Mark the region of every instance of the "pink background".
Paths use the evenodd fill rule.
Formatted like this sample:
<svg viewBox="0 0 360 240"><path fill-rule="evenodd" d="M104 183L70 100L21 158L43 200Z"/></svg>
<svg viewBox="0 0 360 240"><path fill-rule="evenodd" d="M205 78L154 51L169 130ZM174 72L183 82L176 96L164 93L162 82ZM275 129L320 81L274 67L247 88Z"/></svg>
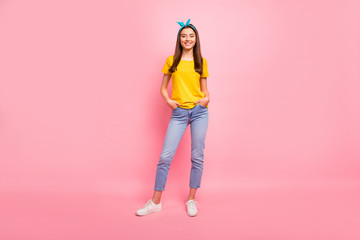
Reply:
<svg viewBox="0 0 360 240"><path fill-rule="evenodd" d="M329 1L265 1L214 0L184 1L86 1L0 0L0 239L8 240L17 239L182 239L202 237L206 239L360 239L360 199L360 2L347 0ZM190 172L190 136L188 127L172 163L163 199L163 211L144 217L137 217L133 214L152 196L156 169L171 111L160 96L161 70L168 55L173 55L179 22L189 19L199 30L203 57L208 60L208 87L211 96L202 185L197 194L200 214L195 218L188 218L185 208Z"/></svg>

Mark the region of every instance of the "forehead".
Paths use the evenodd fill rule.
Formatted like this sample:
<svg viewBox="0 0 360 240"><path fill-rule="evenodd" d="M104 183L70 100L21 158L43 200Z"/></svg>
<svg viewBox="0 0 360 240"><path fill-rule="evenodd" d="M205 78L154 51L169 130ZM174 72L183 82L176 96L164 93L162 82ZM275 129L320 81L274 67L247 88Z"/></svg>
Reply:
<svg viewBox="0 0 360 240"><path fill-rule="evenodd" d="M193 34L195 34L194 30L191 28L186 28L181 31L182 36L184 34L188 35Z"/></svg>

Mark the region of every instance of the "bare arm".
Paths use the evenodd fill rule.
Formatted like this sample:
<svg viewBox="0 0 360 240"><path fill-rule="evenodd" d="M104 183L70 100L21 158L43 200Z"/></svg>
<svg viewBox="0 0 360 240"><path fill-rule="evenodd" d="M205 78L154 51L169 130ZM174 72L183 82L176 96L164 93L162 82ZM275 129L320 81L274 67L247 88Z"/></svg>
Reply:
<svg viewBox="0 0 360 240"><path fill-rule="evenodd" d="M171 78L171 75L169 74L164 74L160 90L160 92L162 96L171 109L175 109L177 107L181 105L177 102L173 100L172 101L168 95L168 93L167 88Z"/></svg>
<svg viewBox="0 0 360 240"><path fill-rule="evenodd" d="M203 106L206 106L210 101L210 96L209 92L207 88L207 79L205 76L204 78L200 78L200 88L201 92L203 92L205 96L204 98L200 99L194 103L199 103Z"/></svg>

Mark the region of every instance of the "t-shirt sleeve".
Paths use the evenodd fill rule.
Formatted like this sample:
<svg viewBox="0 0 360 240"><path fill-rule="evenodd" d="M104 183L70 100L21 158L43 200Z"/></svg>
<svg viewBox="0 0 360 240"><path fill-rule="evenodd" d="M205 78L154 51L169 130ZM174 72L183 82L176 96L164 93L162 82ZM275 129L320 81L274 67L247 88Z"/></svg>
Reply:
<svg viewBox="0 0 360 240"><path fill-rule="evenodd" d="M162 70L162 72L166 74L170 74L170 75L173 73L169 72L169 70L172 65L172 60L170 55L166 60L166 61Z"/></svg>
<svg viewBox="0 0 360 240"><path fill-rule="evenodd" d="M203 75L202 73L201 77L208 77L209 75L207 65L207 61L204 57L203 60Z"/></svg>

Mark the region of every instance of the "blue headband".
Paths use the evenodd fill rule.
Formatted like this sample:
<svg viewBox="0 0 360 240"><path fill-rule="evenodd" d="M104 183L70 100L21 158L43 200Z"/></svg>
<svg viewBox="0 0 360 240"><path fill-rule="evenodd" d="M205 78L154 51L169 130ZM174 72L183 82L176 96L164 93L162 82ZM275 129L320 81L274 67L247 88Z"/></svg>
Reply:
<svg viewBox="0 0 360 240"><path fill-rule="evenodd" d="M177 22L181 27L179 31L180 32L181 31L183 27L188 26L192 27L194 29L195 33L196 31L195 27L194 27L188 24L190 24L190 19L188 19L188 20L185 25L184 22Z"/></svg>

